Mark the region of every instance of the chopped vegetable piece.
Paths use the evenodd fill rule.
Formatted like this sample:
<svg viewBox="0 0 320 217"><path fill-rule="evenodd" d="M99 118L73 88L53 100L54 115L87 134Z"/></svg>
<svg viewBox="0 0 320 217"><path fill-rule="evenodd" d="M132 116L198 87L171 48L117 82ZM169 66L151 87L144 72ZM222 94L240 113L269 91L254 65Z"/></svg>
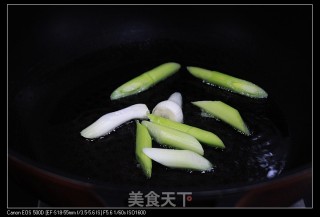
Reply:
<svg viewBox="0 0 320 217"><path fill-rule="evenodd" d="M147 127L150 134L159 144L166 145L176 148L181 149L185 149L193 151L203 156L204 152L204 151L201 145L198 141L197 139L190 135L177 130L159 125L160 124L153 123L146 121L142 121L142 124Z"/></svg>
<svg viewBox="0 0 320 217"><path fill-rule="evenodd" d="M160 102L156 105L152 112L152 114L162 117L167 118L174 121L182 123L183 121L183 113L181 107L179 107L179 105L174 102L168 100Z"/></svg>
<svg viewBox="0 0 320 217"><path fill-rule="evenodd" d="M170 96L168 100L174 102L179 105L180 108L182 108L182 97L181 93L177 92L174 93Z"/></svg>
<svg viewBox="0 0 320 217"><path fill-rule="evenodd" d="M220 101L199 101L195 102L192 102L192 103L211 115L218 119L219 119L232 126L246 135L250 135L249 129L247 127L245 123L241 117L238 111L232 107Z"/></svg>
<svg viewBox="0 0 320 217"><path fill-rule="evenodd" d="M133 119L147 119L147 114L149 114L149 110L145 104L136 104L126 108L113 112L104 115L92 124L80 132L81 136L91 139L100 137L105 135L109 133L117 127L126 122Z"/></svg>
<svg viewBox="0 0 320 217"><path fill-rule="evenodd" d="M181 106L182 106L182 97L180 93L179 92L175 92L168 98L170 99L161 102L156 105L152 112L155 115L162 117L178 122L183 122L183 114Z"/></svg>
<svg viewBox="0 0 320 217"><path fill-rule="evenodd" d="M248 81L231 76L220 72L207 70L202 68L189 66L187 69L192 75L196 77L212 84L236 93L247 96L253 98L267 98L268 96L267 92L258 86Z"/></svg>
<svg viewBox="0 0 320 217"><path fill-rule="evenodd" d="M143 151L145 154L153 160L165 166L172 168L187 169L203 171L210 170L214 167L213 166L207 159L196 153L188 150L174 150L170 149L150 148L144 148Z"/></svg>
<svg viewBox="0 0 320 217"><path fill-rule="evenodd" d="M199 141L211 146L219 148L225 148L224 144L219 137L214 134L211 132L198 128L184 124L180 123L161 117L150 114L148 116L151 122L156 123L160 125L178 130L191 135L195 137Z"/></svg>
<svg viewBox="0 0 320 217"><path fill-rule="evenodd" d="M146 155L143 152L143 148L152 148L152 141L148 131L146 127L142 125L137 121L136 122L136 147L135 152L137 161L138 161L141 166L143 171L147 178L151 178L152 172L152 162L150 158Z"/></svg>
<svg viewBox="0 0 320 217"><path fill-rule="evenodd" d="M171 62L170 63L166 63L159 66L136 77L122 85L112 92L110 99L113 100L121 98L142 92L146 90L152 86L172 75L177 72L180 68L180 64Z"/></svg>

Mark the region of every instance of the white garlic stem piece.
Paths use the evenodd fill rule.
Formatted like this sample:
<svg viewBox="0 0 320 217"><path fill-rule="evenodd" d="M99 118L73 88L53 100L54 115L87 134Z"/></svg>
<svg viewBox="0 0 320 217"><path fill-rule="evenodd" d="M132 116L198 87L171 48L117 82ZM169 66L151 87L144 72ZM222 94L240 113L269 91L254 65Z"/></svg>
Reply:
<svg viewBox="0 0 320 217"><path fill-rule="evenodd" d="M92 139L100 137L105 135L109 133L116 128L122 124L128 121L135 119L147 119L147 115L149 114L149 110L145 104L136 104L114 112L112 112L104 115L92 124L80 132L81 136L86 137L84 138Z"/></svg>

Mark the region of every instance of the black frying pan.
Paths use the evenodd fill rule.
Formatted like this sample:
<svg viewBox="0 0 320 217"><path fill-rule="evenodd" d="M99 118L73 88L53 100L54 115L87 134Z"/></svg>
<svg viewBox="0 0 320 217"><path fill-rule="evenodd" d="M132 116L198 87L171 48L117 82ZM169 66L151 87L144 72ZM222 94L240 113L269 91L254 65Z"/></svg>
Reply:
<svg viewBox="0 0 320 217"><path fill-rule="evenodd" d="M108 6L92 7L29 7L35 13L26 21L27 27L11 18L15 28L12 41L17 42L22 31L28 29L32 34L23 40L35 46L28 57L24 56L29 62L24 62L22 57L10 55L15 51L25 52L17 45L9 50L9 62L12 66L9 76L9 144L13 177L18 177L21 173L34 176L24 165L43 169L39 172L50 171L49 176L55 174L90 184L109 206L127 206L128 192L134 190L147 192L155 189L159 192L168 191L191 191L198 201L194 205L217 205L202 201L229 193L241 192L286 177L292 177L303 168L308 168L311 161L311 123L310 112L306 111L310 102L310 81L311 75L309 30L304 24L310 21L309 7L271 7L267 9L260 7L211 7L217 14L208 11L203 7L156 7L114 7ZM205 173L168 169L154 162L152 179L147 180L137 166L134 153L135 133L135 122L129 122L108 136L94 141L87 141L78 133L102 115L138 103L145 103L150 109L176 91L182 92L185 123L215 132L225 143L226 149L222 151L204 146L205 156L216 165L213 172ZM267 100L255 100L208 86L191 76L185 69L188 64L221 71L257 83L270 94ZM109 94L121 84L147 70L167 61L180 62L183 67L180 72L145 92L116 101L110 101ZM252 132L250 138L240 134L224 123L200 116L200 111L189 103L196 100L221 100L233 106L239 110ZM13 6L12 14L23 13L24 7ZM45 199L58 205L67 205L51 198L40 193ZM293 16L296 10L301 10L306 14L297 20ZM293 75L302 68L306 72L297 80ZM306 29L298 34L291 35L297 27ZM52 48L49 42L59 43L58 47ZM291 51L296 38L300 40ZM42 180L48 187L54 184ZM31 45L20 42L25 48ZM165 9L167 17L161 16ZM39 60L40 52L45 56ZM31 178L28 184L36 182ZM272 12L272 17L265 18ZM160 146L154 142L155 148ZM19 62L23 65L12 64Z"/></svg>

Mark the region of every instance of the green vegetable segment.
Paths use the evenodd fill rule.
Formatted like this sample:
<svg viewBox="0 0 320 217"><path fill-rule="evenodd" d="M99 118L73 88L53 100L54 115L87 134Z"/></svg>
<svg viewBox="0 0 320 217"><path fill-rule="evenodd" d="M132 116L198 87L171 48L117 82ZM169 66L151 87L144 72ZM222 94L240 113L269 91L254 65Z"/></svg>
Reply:
<svg viewBox="0 0 320 217"><path fill-rule="evenodd" d="M159 124L159 125L175 129L191 135L201 142L202 142L208 145L219 148L225 148L224 144L219 137L214 134L211 132L205 130L177 122L161 117L155 115L149 114L148 117L149 118L151 122Z"/></svg>
<svg viewBox="0 0 320 217"><path fill-rule="evenodd" d="M245 123L239 113L236 109L220 101L199 101L195 102L191 103L193 104L200 108L204 111L217 118L232 126L246 135L250 135L249 129L247 127Z"/></svg>
<svg viewBox="0 0 320 217"><path fill-rule="evenodd" d="M204 152L204 151L201 145L198 141L197 139L190 135L180 131L154 123L146 121L142 121L142 124L147 127L149 132L151 135L159 144L171 146L171 147L181 149L185 149L193 151L203 156Z"/></svg>
<svg viewBox="0 0 320 217"><path fill-rule="evenodd" d="M263 90L263 89L256 85L251 82L231 76L220 72L207 70L202 68L189 66L187 69L192 75L196 77L212 84L236 93L247 96L253 98L267 98L268 96L267 92Z"/></svg>
<svg viewBox="0 0 320 217"><path fill-rule="evenodd" d="M161 81L177 72L180 68L180 64L172 62L168 62L170 63L165 63L136 77L122 85L112 92L110 99L113 100L121 98L142 92Z"/></svg>
<svg viewBox="0 0 320 217"><path fill-rule="evenodd" d="M174 150L170 149L150 148L144 148L143 151L146 155L155 161L161 164L171 168L186 169L196 170L201 171L210 170L214 167L213 166L209 161L202 156L196 153L189 150Z"/></svg>
<svg viewBox="0 0 320 217"><path fill-rule="evenodd" d="M142 125L137 121L136 122L136 148L135 152L137 161L139 162L145 175L149 178L151 177L152 173L152 161L148 156L143 153L143 149L146 148L152 148L152 141L150 136L146 127Z"/></svg>

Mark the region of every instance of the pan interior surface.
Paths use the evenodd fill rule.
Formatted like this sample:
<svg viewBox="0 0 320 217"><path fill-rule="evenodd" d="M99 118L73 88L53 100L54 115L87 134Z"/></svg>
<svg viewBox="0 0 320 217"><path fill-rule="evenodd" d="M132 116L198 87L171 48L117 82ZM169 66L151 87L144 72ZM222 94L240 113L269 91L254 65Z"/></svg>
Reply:
<svg viewBox="0 0 320 217"><path fill-rule="evenodd" d="M17 150L23 150L22 143L28 148L31 158L64 172L84 178L90 182L99 181L125 186L162 187L213 187L235 184L243 184L270 179L279 175L285 167L290 146L288 128L283 114L271 95L266 99L253 99L222 90L216 87L207 85L190 75L184 67L192 65L220 71L254 82L253 67L242 63L242 58L238 59L216 46L170 41L160 41L155 43L147 42L114 47L99 50L81 57L60 67L36 74L13 100L12 113L16 115L19 121L11 122L11 133L21 136L11 136L11 147ZM214 164L214 170L206 173L193 171L170 169L153 162L152 179L146 179L135 158L135 121L128 122L105 137L92 141L80 137L80 131L106 113L115 111L137 103L145 103L151 111L157 103L166 99L176 90L183 95L183 110L185 123L213 132L223 140L226 148L222 150L203 145L205 157ZM146 91L136 95L113 101L110 100L110 94L117 87L132 78L158 65L172 60L183 65L179 72ZM201 116L201 111L190 103L201 100L220 100L238 109L242 117L251 131L251 136L244 136L223 122L210 118ZM256 83L263 88L271 84ZM153 147L161 147L154 140Z"/></svg>

